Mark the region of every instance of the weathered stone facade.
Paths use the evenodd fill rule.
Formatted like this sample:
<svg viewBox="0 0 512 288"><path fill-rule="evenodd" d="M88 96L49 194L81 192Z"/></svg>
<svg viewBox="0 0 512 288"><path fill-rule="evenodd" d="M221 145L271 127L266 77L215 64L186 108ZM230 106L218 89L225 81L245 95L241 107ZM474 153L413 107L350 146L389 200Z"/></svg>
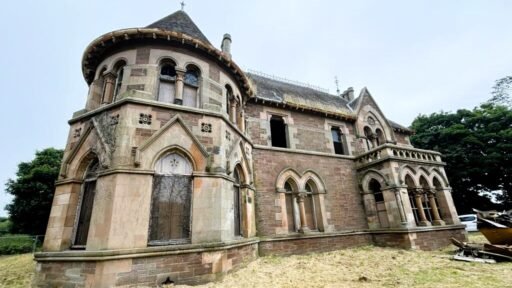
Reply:
<svg viewBox="0 0 512 288"><path fill-rule="evenodd" d="M284 255L325 251L369 244L406 248L435 249L448 244L450 237L464 239L465 233L457 218L440 153L412 148L409 140L410 130L388 120L365 87L357 98L349 88L341 95L333 95L310 88L242 71L231 59L229 34L224 36L221 51L214 47L183 11L179 11L145 28L119 30L103 35L88 46L83 57L83 72L90 89L85 109L75 113L69 122L71 126L42 252L36 254L37 270L34 287L100 287L157 286L165 282L196 284L209 281L262 255Z"/></svg>

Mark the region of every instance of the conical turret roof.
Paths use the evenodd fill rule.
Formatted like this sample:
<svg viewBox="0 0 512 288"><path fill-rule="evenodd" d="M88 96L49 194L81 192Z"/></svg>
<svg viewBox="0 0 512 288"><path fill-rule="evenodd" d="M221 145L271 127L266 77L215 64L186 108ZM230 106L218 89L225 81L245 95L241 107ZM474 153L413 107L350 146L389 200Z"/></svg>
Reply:
<svg viewBox="0 0 512 288"><path fill-rule="evenodd" d="M182 33L205 42L211 44L209 41L192 20L187 13L186 14L183 10L179 10L147 26L146 28L154 28Z"/></svg>

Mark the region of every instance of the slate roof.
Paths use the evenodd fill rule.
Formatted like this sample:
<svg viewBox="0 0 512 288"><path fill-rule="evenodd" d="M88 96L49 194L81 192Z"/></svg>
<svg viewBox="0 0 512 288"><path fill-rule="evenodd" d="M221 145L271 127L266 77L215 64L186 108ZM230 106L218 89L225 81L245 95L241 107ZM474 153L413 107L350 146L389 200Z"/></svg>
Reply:
<svg viewBox="0 0 512 288"><path fill-rule="evenodd" d="M347 108L347 101L339 96L334 95L306 87L277 80L250 73L246 73L247 77L252 81L255 87L257 99L285 104L329 112L331 113L342 114L349 116L353 116L353 113Z"/></svg>
<svg viewBox="0 0 512 288"><path fill-rule="evenodd" d="M393 127L392 128L400 130L411 133L414 133L414 131L409 128L406 127L402 125L388 119L389 124Z"/></svg>
<svg viewBox="0 0 512 288"><path fill-rule="evenodd" d="M165 30L173 31L182 33L205 42L211 44L209 41L192 20L183 10L179 10L147 26L146 28L155 28Z"/></svg>

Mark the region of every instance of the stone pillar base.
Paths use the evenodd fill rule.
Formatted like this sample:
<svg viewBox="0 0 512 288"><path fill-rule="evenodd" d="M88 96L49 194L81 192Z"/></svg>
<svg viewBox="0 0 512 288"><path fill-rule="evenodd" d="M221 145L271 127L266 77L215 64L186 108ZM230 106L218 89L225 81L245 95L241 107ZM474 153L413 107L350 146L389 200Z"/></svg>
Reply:
<svg viewBox="0 0 512 288"><path fill-rule="evenodd" d="M299 233L308 234L311 232L311 229L307 227L301 227L298 231Z"/></svg>
<svg viewBox="0 0 512 288"><path fill-rule="evenodd" d="M431 222L427 221L421 221L416 225L424 227L432 226Z"/></svg>
<svg viewBox="0 0 512 288"><path fill-rule="evenodd" d="M432 225L437 226L441 226L445 225L445 221L441 220L433 220Z"/></svg>

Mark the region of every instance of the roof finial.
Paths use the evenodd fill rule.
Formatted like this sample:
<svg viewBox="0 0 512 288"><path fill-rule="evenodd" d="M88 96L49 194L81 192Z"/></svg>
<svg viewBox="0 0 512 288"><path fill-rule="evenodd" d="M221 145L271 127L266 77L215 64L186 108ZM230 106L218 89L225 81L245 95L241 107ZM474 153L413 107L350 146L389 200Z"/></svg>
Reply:
<svg viewBox="0 0 512 288"><path fill-rule="evenodd" d="M337 95L340 95L339 83L338 78L339 77L335 76L335 82Z"/></svg>
<svg viewBox="0 0 512 288"><path fill-rule="evenodd" d="M185 5L186 5L184 1L183 1L181 2L180 3L182 12L183 10L184 12L184 9Z"/></svg>

